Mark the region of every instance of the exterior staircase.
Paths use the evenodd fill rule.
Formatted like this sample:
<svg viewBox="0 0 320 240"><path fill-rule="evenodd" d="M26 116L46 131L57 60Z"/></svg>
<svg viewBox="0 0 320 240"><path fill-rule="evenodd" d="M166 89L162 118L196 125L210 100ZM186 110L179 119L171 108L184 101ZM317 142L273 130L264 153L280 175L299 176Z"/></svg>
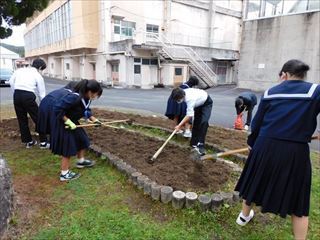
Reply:
<svg viewBox="0 0 320 240"><path fill-rule="evenodd" d="M188 63L188 65L194 74L199 78L200 84L199 84L201 88L208 88L213 87L217 85L217 76L213 71L203 60L191 47L178 46L171 43L165 36L151 33L147 33L148 38L147 42L155 42L160 45L160 49L158 52L160 59L167 61L171 60L176 61L183 61Z"/></svg>

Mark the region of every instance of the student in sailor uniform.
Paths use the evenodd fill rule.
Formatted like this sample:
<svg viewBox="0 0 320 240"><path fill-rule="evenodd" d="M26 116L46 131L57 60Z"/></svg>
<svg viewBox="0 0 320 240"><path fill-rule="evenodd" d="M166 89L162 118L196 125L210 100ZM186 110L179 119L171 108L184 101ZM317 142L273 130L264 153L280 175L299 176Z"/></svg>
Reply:
<svg viewBox="0 0 320 240"><path fill-rule="evenodd" d="M170 95L167 102L167 106L165 116L174 121L177 126L183 119L186 115L186 112L187 106L185 102L180 103L180 104L173 100L171 95ZM191 88L199 84L199 80L194 76L191 76L188 81L179 86L182 90L183 89ZM191 137L191 131L190 131L192 119L191 118L190 122L186 122L184 126L185 128L185 132L184 130L183 136L189 138ZM182 134L182 130L180 130L181 132Z"/></svg>
<svg viewBox="0 0 320 240"><path fill-rule="evenodd" d="M270 212L285 217L290 214L292 218L293 231L295 239L305 239L307 234L310 198L311 178L311 168L309 147L308 142L310 142L312 135L315 131L317 123L317 117L320 111L320 85L310 83L303 81L310 66L298 60L290 60L284 64L280 73L280 77L283 82L276 86L266 91L262 97L258 110L252 122L252 132L248 139L248 144L252 149L249 155L240 178L236 186L235 190L240 192L240 196L244 199L242 210L236 222L240 225L244 225L251 220L254 214L251 205L254 203L262 208L262 212Z"/></svg>
<svg viewBox="0 0 320 240"><path fill-rule="evenodd" d="M70 81L65 87L55 90L51 92L43 98L41 102L40 102L38 114L38 119L36 131L40 134L45 135L49 135L51 131L50 124L51 126L50 120L56 117L52 116L53 112L53 106L56 100L60 99L68 93L72 92L74 88L77 83L76 81ZM42 148L49 148L50 146L49 142L48 142L44 145L39 147Z"/></svg>
<svg viewBox="0 0 320 240"><path fill-rule="evenodd" d="M184 89L178 88L173 89L171 96L174 100L179 103L185 102L187 106L186 115L182 120L175 128L176 130L180 130L184 124L188 122L192 117L193 119L192 136L190 144L194 149L192 149L201 155L205 155L205 140L209 123L208 124L211 114L213 101L210 97L207 92L201 89L190 88Z"/></svg>
<svg viewBox="0 0 320 240"><path fill-rule="evenodd" d="M62 156L60 181L66 181L78 178L80 174L69 171L70 161L71 156L77 155L78 159L76 166L79 168L90 167L94 166L94 162L86 159L84 159L85 149L89 147L89 139L83 128L77 128L76 125L79 124L78 120L83 117L97 124L102 124L99 120L92 116L90 108L91 101L101 96L103 90L98 82L94 80L82 80L76 84L73 92L68 92L61 98L56 100L53 106L53 119L50 120L51 133L50 140L51 138L51 143L50 147L53 153ZM68 129L65 128L67 125Z"/></svg>
<svg viewBox="0 0 320 240"><path fill-rule="evenodd" d="M17 69L11 77L9 81L11 88L14 93L13 97L14 99L14 106L18 121L21 135L21 139L23 143L25 143L26 148L30 148L38 143L34 139L33 141L28 124L28 113L35 125L36 125L38 120L38 106L36 102L36 97L35 93L37 92L41 101L45 96L45 86L44 81L42 77L39 72L46 68L46 64L43 60L38 58L34 60L31 67L21 68ZM45 146L47 141L46 136L47 135L39 134L40 142L40 147Z"/></svg>
<svg viewBox="0 0 320 240"><path fill-rule="evenodd" d="M247 130L248 130L252 119L252 113L254 108L257 103L257 99L256 95L250 92L243 92L236 98L235 102L235 106L237 114L238 115L242 113L243 111L247 111L247 118L246 123L244 129Z"/></svg>

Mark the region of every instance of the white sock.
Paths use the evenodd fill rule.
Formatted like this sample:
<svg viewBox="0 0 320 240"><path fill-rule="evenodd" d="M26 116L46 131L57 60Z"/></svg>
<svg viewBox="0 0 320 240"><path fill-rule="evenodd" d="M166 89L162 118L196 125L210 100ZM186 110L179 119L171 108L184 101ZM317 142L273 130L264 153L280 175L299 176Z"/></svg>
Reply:
<svg viewBox="0 0 320 240"><path fill-rule="evenodd" d="M78 163L83 163L85 159L83 157L78 159Z"/></svg>
<svg viewBox="0 0 320 240"><path fill-rule="evenodd" d="M61 170L61 175L66 175L69 171L70 170Z"/></svg>
<svg viewBox="0 0 320 240"><path fill-rule="evenodd" d="M48 142L42 142L39 144L44 145Z"/></svg>

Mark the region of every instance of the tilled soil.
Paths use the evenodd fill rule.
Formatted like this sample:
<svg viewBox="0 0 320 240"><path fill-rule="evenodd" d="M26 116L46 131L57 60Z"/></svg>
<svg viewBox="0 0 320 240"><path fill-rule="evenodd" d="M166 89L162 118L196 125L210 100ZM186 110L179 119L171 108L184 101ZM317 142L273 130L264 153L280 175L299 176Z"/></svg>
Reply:
<svg viewBox="0 0 320 240"><path fill-rule="evenodd" d="M166 185L171 186L175 189L186 191L207 192L211 192L219 190L224 183L228 180L231 171L228 165L218 162L207 161L201 164L193 162L189 157L190 151L186 148L182 148L169 143L153 164L146 163L163 143L163 142L156 139L139 134L121 130L106 128L100 128L92 129L86 129L93 143L101 147L102 151L107 151L119 157L138 170L153 180L162 185Z"/></svg>
<svg viewBox="0 0 320 240"><path fill-rule="evenodd" d="M171 186L175 189L186 191L207 192L213 192L219 190L228 179L230 175L231 171L230 167L222 163L218 162L207 161L201 164L193 162L190 158L190 150L169 143L164 150L159 156L154 164L146 163L164 142L138 133L134 133L119 129L103 128L86 128L92 144L100 146L103 151L107 151L119 157L135 168L139 171L148 176L153 180L162 185L167 185ZM9 120L3 120L0 126L0 134L1 142L7 142L2 148L6 150L14 149L20 141L17 119L11 119ZM99 116L105 116L109 119L121 119L128 118L128 115L119 113L111 113L103 111L99 111ZM150 125L149 119L144 122L140 121L146 117L139 116L134 119L137 122ZM34 129L33 125L30 120L30 129ZM14 140L15 144L12 143Z"/></svg>
<svg viewBox="0 0 320 240"><path fill-rule="evenodd" d="M234 149L242 148L247 146L246 139L247 141L247 134L244 132L228 129L216 126L210 126L207 135L206 140L208 143L217 144L223 148ZM174 126L174 122L168 119L160 117L147 116L143 116L136 114L132 114L120 112L104 110L100 109L93 109L93 112L96 117L103 119L112 120L131 119L135 122L141 124L148 125L165 128L173 130Z"/></svg>

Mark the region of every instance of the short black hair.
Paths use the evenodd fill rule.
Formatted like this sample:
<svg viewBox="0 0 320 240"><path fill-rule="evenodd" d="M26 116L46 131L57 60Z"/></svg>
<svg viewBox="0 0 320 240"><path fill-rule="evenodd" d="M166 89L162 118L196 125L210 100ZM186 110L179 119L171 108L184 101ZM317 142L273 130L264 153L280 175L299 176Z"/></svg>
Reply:
<svg viewBox="0 0 320 240"><path fill-rule="evenodd" d="M235 101L235 107L238 108L244 104L244 102L242 98L241 97L237 97Z"/></svg>
<svg viewBox="0 0 320 240"><path fill-rule="evenodd" d="M288 73L291 75L302 79L306 77L307 72L310 68L308 65L301 61L296 59L292 59L292 60L287 61L283 66L279 74L280 77L282 74L283 73Z"/></svg>
<svg viewBox="0 0 320 240"><path fill-rule="evenodd" d="M185 97L185 93L184 90L178 87L176 89L175 87L172 91L171 96L174 101L177 101Z"/></svg>
<svg viewBox="0 0 320 240"><path fill-rule="evenodd" d="M191 87L195 86L199 84L199 81L197 77L195 76L190 76L189 80L185 83L190 87Z"/></svg>
<svg viewBox="0 0 320 240"><path fill-rule="evenodd" d="M33 67L39 70L44 70L46 68L46 64L44 60L40 58L35 59L32 63L32 67Z"/></svg>

